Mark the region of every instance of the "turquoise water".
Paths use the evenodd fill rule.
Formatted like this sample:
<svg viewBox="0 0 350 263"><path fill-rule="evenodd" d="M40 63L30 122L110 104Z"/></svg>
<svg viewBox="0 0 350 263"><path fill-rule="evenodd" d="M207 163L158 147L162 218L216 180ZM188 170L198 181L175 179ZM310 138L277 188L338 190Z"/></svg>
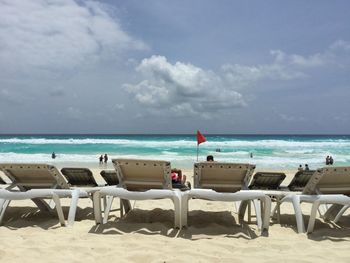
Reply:
<svg viewBox="0 0 350 263"><path fill-rule="evenodd" d="M133 158L158 159L171 161L173 166L191 168L196 160L197 146L195 135L78 135L68 135L52 136L44 135L28 136L9 135L0 137L0 162L52 162L51 155L53 151L58 155L54 162L76 162L97 163L100 155L106 153L112 158ZM286 168L294 169L300 164L308 163L311 168L322 167L327 155L332 155L335 161L335 165L350 165L350 136L307 136L273 135L206 135L207 141L199 146L199 160L205 160L206 155L212 154L217 161L234 162L249 162L263 168ZM216 152L218 148L222 152ZM250 153L254 155L250 159Z"/></svg>

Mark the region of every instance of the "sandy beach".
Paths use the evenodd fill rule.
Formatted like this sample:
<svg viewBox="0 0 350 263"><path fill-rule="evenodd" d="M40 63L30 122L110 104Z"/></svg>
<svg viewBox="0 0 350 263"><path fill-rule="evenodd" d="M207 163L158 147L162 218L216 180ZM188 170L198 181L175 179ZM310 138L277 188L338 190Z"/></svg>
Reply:
<svg viewBox="0 0 350 263"><path fill-rule="evenodd" d="M271 224L268 236L261 236L255 224L238 225L238 219L232 204L228 203L199 200L190 201L189 227L180 231L173 228L173 218L172 203L168 200L131 202L134 208L128 215L121 219L118 211L112 212L107 224L100 226L95 225L91 201L87 199L80 199L75 223L73 227L61 227L56 216L40 212L31 201L13 201L4 218L4 225L0 227L0 256L1 262L25 262L29 261L42 262L97 262L109 262L113 261L124 262L233 262L256 262L315 262L349 262L350 258L349 246L350 236L350 216L348 212L337 225L326 223L318 218L314 233L310 235L296 233L296 225L292 207L288 204L282 206L281 224ZM92 166L93 173L99 183L103 182L99 174L100 168ZM285 184L290 181L294 171L286 171L287 176ZM62 201L65 206L64 212L68 213L69 199ZM308 214L310 206L305 204L302 209ZM192 179L192 171L186 169L185 173ZM115 199L114 208L118 208L119 202Z"/></svg>
<svg viewBox="0 0 350 263"><path fill-rule="evenodd" d="M190 1L134 0L0 0L0 180L0 219L0 263L34 263L207 262L318 262L350 262L350 207L336 223L323 221L335 215L327 202L340 206L350 204L350 0L315 1L234 1L194 0ZM288 186L298 169L307 171L293 180L292 194L246 190L253 166L256 172L283 172L287 175L281 186ZM165 178L162 168L169 172L171 167L181 169L194 190L193 166L195 162L215 161L218 165L198 165L198 187L221 191L244 190L237 194L208 191L202 189L180 194L189 189L178 173ZM97 193L106 183L100 174L102 170L114 170L112 159L120 163L120 185L131 191L165 187L169 189L173 179L175 189L134 194L111 185L118 184L114 173L103 173L110 186ZM162 200L131 201L127 215L121 213L120 204L127 204L116 197L108 215L113 194L122 198L134 199L168 197ZM90 168L96 181L82 170L67 171L67 183L58 171L68 168ZM281 214L268 220L269 198L285 202L271 205ZM211 201L198 198L226 200L260 200L243 206L238 203ZM256 181L265 186L275 180L266 173ZM305 234L302 224L313 234ZM299 196L295 192L302 189L305 195ZM153 160L164 160L161 166ZM247 213L242 221L243 207Z"/></svg>

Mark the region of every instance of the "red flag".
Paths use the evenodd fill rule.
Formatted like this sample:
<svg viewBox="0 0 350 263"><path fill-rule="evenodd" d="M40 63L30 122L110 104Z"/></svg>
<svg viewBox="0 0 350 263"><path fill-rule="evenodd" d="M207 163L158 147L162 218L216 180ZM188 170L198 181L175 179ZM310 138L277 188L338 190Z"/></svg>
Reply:
<svg viewBox="0 0 350 263"><path fill-rule="evenodd" d="M201 133L198 129L197 132L197 143L198 145L206 141L206 139Z"/></svg>

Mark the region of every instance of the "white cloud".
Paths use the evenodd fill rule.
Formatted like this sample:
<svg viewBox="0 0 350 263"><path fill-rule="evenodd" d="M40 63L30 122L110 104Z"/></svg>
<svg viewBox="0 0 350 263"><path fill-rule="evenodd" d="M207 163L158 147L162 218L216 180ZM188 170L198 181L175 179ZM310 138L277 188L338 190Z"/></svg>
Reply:
<svg viewBox="0 0 350 263"><path fill-rule="evenodd" d="M275 64L286 67L290 69L299 70L306 68L318 68L332 65L336 65L341 66L342 60L346 56L348 59L350 48L350 43L346 41L342 40L337 40L322 52L312 54L308 56L304 56L296 54L287 54L280 50L274 50L270 51L271 55L275 56Z"/></svg>
<svg viewBox="0 0 350 263"><path fill-rule="evenodd" d="M305 57L301 55L293 54L289 55L280 50L272 50L270 51L271 55L275 56L275 64L286 67L290 66L311 67L317 67L325 65L327 62L327 56L324 52L324 54L318 53Z"/></svg>
<svg viewBox="0 0 350 263"><path fill-rule="evenodd" d="M301 78L306 77L302 72L290 69L283 65L274 63L272 64L261 65L255 66L247 66L235 64L236 65L227 64L222 66L222 70L224 74L226 81L232 85L237 89L240 89L248 87L254 86L254 84L261 80L267 79L274 80L289 80Z"/></svg>
<svg viewBox="0 0 350 263"><path fill-rule="evenodd" d="M330 47L331 50L335 51L339 50L350 51L350 43L346 41L342 40L338 40L334 42Z"/></svg>
<svg viewBox="0 0 350 263"><path fill-rule="evenodd" d="M180 62L173 64L169 63L165 57L161 56L154 56L145 59L136 67L136 71L141 73L146 79L136 84L124 84L124 89L133 96L134 100L143 106L147 107L152 110L159 109L159 113L168 114L172 114L176 116L198 116L207 117L212 113L226 109L232 109L236 107L241 107L245 105L242 95L224 84L221 77L213 72L204 70L191 64L187 64Z"/></svg>
<svg viewBox="0 0 350 263"><path fill-rule="evenodd" d="M17 72L21 71L26 72L34 69L53 70L60 70L71 69L77 66L83 65L103 59L114 59L123 51L129 49L143 49L147 47L144 43L133 38L123 31L118 21L109 14L105 5L92 1L57 0L53 1L43 0L29 1L15 0L0 0L0 68Z"/></svg>
<svg viewBox="0 0 350 263"><path fill-rule="evenodd" d="M212 71L203 69L188 63L177 62L172 64L163 56L152 56L141 61L135 70L142 76L143 80L136 84L124 84L124 88L138 104L142 105L144 109L157 114L171 114L175 116L201 116L207 118L219 111L227 114L235 108L245 106L246 102L242 94L244 92L252 92L252 87L267 88L263 86L257 86L259 82L266 80L273 81L290 81L308 77L311 70L316 70L329 66L344 66L350 47L350 43L343 41L336 41L324 51L306 56L295 54L288 54L280 50L274 50L270 52L272 59L271 63L251 66L235 64L226 64L222 66L220 71L216 73ZM279 117L285 121L302 121L304 119L283 114Z"/></svg>
<svg viewBox="0 0 350 263"><path fill-rule="evenodd" d="M152 77L153 79L160 80L167 83L175 85L178 92L183 95L188 96L197 96L202 90L202 89L213 81L215 81L216 76L209 71L205 71L198 67L196 67L190 64L186 64L179 62L177 62L173 65L169 63L165 57L161 56L153 56L148 59L144 59L141 64L135 69L145 75Z"/></svg>
<svg viewBox="0 0 350 263"><path fill-rule="evenodd" d="M323 67L332 66L339 66L344 67L345 64L349 64L348 60L350 48L350 43L342 40L338 40L332 44L322 52L309 55L310 56L304 56L296 54L288 54L280 50L271 50L270 53L274 60L269 64L265 64L250 66L235 64L227 64L222 66L222 70L226 81L232 85L238 90L249 87L254 87L256 83L262 80L283 80L285 81L299 79L307 77L310 70L317 70Z"/></svg>

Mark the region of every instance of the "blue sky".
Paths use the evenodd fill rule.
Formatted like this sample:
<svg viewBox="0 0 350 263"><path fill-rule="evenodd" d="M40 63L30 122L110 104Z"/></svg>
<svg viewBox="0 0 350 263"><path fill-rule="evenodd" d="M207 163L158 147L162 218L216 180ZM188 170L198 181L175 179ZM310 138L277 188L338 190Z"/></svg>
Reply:
<svg viewBox="0 0 350 263"><path fill-rule="evenodd" d="M350 134L350 116L348 102L350 94L350 3L346 1L127 1L80 1L66 0L44 1L0 0L0 133L192 133L199 128L207 133L285 133Z"/></svg>

